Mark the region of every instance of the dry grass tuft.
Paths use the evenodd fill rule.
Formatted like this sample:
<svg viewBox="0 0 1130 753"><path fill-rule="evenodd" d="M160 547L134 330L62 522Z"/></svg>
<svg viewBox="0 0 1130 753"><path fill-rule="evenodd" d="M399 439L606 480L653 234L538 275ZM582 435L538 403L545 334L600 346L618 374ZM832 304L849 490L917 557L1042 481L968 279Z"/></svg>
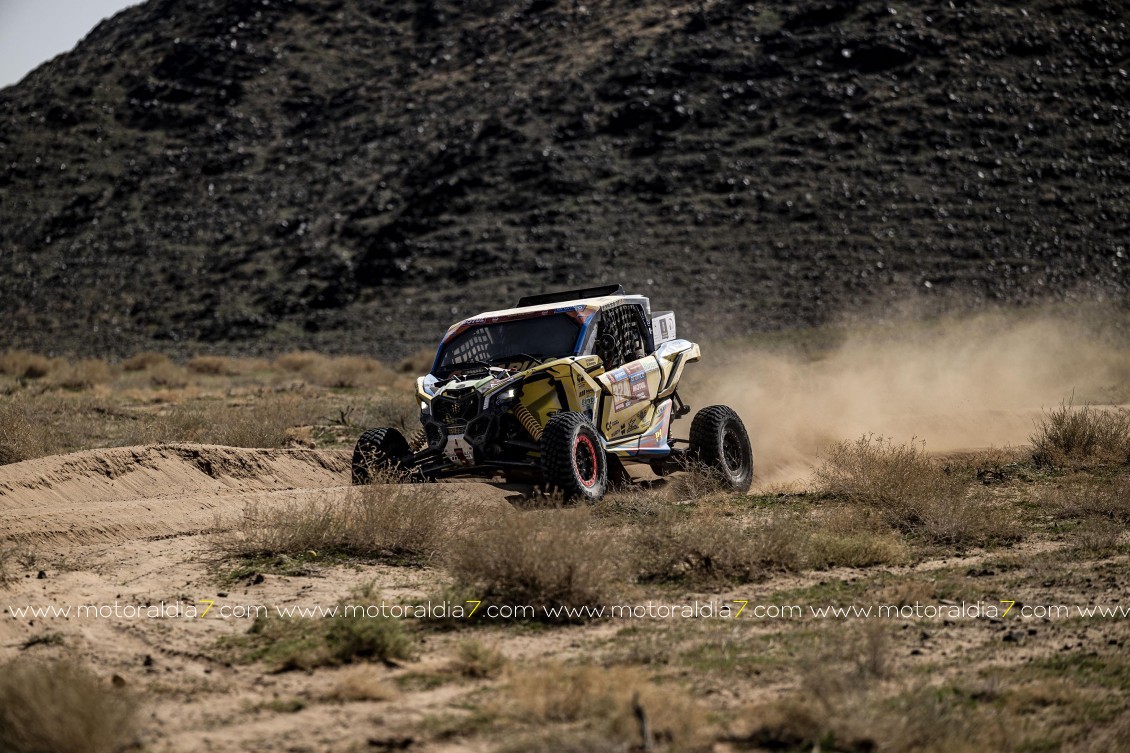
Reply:
<svg viewBox="0 0 1130 753"><path fill-rule="evenodd" d="M297 396L289 395L279 395L253 401L234 410L223 410L223 414L215 424L213 433L208 438L211 443L240 447L283 447L289 444L292 429L310 422L316 413L317 406Z"/></svg>
<svg viewBox="0 0 1130 753"><path fill-rule="evenodd" d="M822 491L840 499L877 510L888 524L901 531L919 535L934 543L959 546L1012 542L1020 537L1019 526L1007 509L983 499L970 497L971 479L963 474L948 472L927 455L923 444L915 441L899 446L888 439L867 435L853 442L836 443L827 449L815 476Z"/></svg>
<svg viewBox="0 0 1130 753"><path fill-rule="evenodd" d="M673 501L703 501L733 496L733 493L721 475L715 470L704 464L688 460L683 470L668 477L664 492L664 496Z"/></svg>
<svg viewBox="0 0 1130 753"><path fill-rule="evenodd" d="M97 446L106 446L118 430L126 428L134 423L130 415L117 412L103 398L84 393L74 393L67 391L36 389L18 393L12 398L0 397L0 463L20 461Z"/></svg>
<svg viewBox="0 0 1130 753"><path fill-rule="evenodd" d="M793 695L750 711L748 718L755 720L752 730L740 736L742 744L768 749L861 751L878 750L894 753L995 750L1009 749L1004 728L992 723L996 710L989 706L971 707L965 695L899 681L889 634L881 624L868 623L846 636L839 633L814 646L797 661L801 670L801 688Z"/></svg>
<svg viewBox="0 0 1130 753"><path fill-rule="evenodd" d="M114 377L113 372L106 362L96 359L82 359L75 362L65 364L51 375L51 383L66 389L81 390L110 382Z"/></svg>
<svg viewBox="0 0 1130 753"><path fill-rule="evenodd" d="M13 566L17 556L17 548L5 542L0 541L0 586L4 586L14 580Z"/></svg>
<svg viewBox="0 0 1130 753"><path fill-rule="evenodd" d="M556 727L529 749L558 752L577 749L575 726L580 725L584 738L604 741L595 750L651 750L671 752L708 750L712 732L705 710L678 688L652 683L638 668L551 665L538 669L528 669L514 675L506 689L501 713L523 724L542 726L568 724L572 733L562 735ZM646 719L646 734L640 718Z"/></svg>
<svg viewBox="0 0 1130 753"><path fill-rule="evenodd" d="M49 375L59 362L40 355L21 350L9 350L0 355L0 373L20 379L38 379Z"/></svg>
<svg viewBox="0 0 1130 753"><path fill-rule="evenodd" d="M288 372L301 372L324 360L325 356L313 351L295 351L278 356L273 363L276 367Z"/></svg>
<svg viewBox="0 0 1130 753"><path fill-rule="evenodd" d="M761 555L751 532L739 522L727 519L713 510L703 511L675 508L661 512L655 520L639 529L633 542L639 576L643 581L676 581L697 585L711 585L726 582L747 582L761 578L764 572ZM777 542L778 555L789 546L783 540ZM791 563L794 559L791 554L787 555Z"/></svg>
<svg viewBox="0 0 1130 753"><path fill-rule="evenodd" d="M358 415L349 417L353 424L359 428L386 426L398 428L408 438L420 429L419 406L411 392L389 390L376 393Z"/></svg>
<svg viewBox="0 0 1130 753"><path fill-rule="evenodd" d="M396 370L402 374L415 376L425 374L430 370L436 355L436 350L433 348L422 348L398 362Z"/></svg>
<svg viewBox="0 0 1130 753"><path fill-rule="evenodd" d="M372 666L358 665L339 670L332 685L323 696L324 700L340 702L379 701L391 700L399 695L397 688L383 679Z"/></svg>
<svg viewBox="0 0 1130 753"><path fill-rule="evenodd" d="M188 361L187 366L188 370L196 374L220 376L233 376L241 373L232 359L223 356L205 355L197 355Z"/></svg>
<svg viewBox="0 0 1130 753"><path fill-rule="evenodd" d="M829 494L890 512L901 522L905 517L914 515L915 509L923 500L931 500L942 495L956 496L964 492L965 481L945 473L926 454L924 443L915 441L905 444L896 444L886 438L867 435L853 442L838 442L826 449L815 475L817 482Z"/></svg>
<svg viewBox="0 0 1130 753"><path fill-rule="evenodd" d="M622 741L609 736L606 732L584 728L569 727L555 728L508 737L505 743L494 749L494 753L528 753L533 750L542 753L621 753L644 750L641 745L628 746ZM666 748L655 748L657 752Z"/></svg>
<svg viewBox="0 0 1130 753"><path fill-rule="evenodd" d="M224 402L195 401L173 406L165 413L138 423L131 437L132 443L139 444L147 443L192 442L240 447L273 448L289 446L294 433L294 429L313 420L319 406L294 395L272 395L241 405L230 405Z"/></svg>
<svg viewBox="0 0 1130 753"><path fill-rule="evenodd" d="M1125 753L1127 742L1130 738L1130 714L1123 713L1118 715L1108 723L1100 726L1089 722L1089 735L1063 748L1066 753Z"/></svg>
<svg viewBox="0 0 1130 753"><path fill-rule="evenodd" d="M374 616L358 611L352 614L346 613L322 621L325 625L325 648L329 658L328 663L349 663L359 659L387 662L413 658L413 642L398 618Z"/></svg>
<svg viewBox="0 0 1130 753"><path fill-rule="evenodd" d="M6 664L0 671L0 750L11 753L108 753L130 749L136 746L136 706L132 697L104 683L88 670L71 660L45 662L17 659Z"/></svg>
<svg viewBox="0 0 1130 753"><path fill-rule="evenodd" d="M356 356L342 356L324 360L320 363L303 371L304 376L315 385L332 388L362 388L389 385L394 381L395 375L382 363L374 359Z"/></svg>
<svg viewBox="0 0 1130 753"><path fill-rule="evenodd" d="M36 406L24 398L0 398L0 465L19 462L48 454L53 447L50 431L45 425L41 416L37 416Z"/></svg>
<svg viewBox="0 0 1130 753"><path fill-rule="evenodd" d="M274 665L278 670L309 669L355 663L359 661L379 661L387 663L413 658L414 641L403 627L402 620L382 614L380 599L371 584L359 589L337 604L337 609L325 617L295 617L277 616L271 613L258 615L246 635L221 639L220 645L230 650L235 660L245 662L263 661Z"/></svg>
<svg viewBox="0 0 1130 753"><path fill-rule="evenodd" d="M1116 554L1119 550L1119 546L1121 535L1124 529L1120 524L1100 518L1092 518L1083 522L1075 533L1073 539L1072 555L1081 554L1090 559L1103 558Z"/></svg>
<svg viewBox="0 0 1130 753"><path fill-rule="evenodd" d="M1099 518L1122 524L1130 523L1130 478L1118 477L1113 479L1096 481L1088 478L1070 480L1045 492L1042 496L1042 500L1058 517L1067 519L1080 518Z"/></svg>
<svg viewBox="0 0 1130 753"><path fill-rule="evenodd" d="M840 566L859 567L900 564L908 561L909 553L906 545L871 509L846 505L840 505L824 510L818 518L807 522L809 533L806 545L805 564L809 567L822 569Z"/></svg>
<svg viewBox="0 0 1130 753"><path fill-rule="evenodd" d="M592 511L595 516L611 521L633 525L655 520L662 512L671 508L671 504L663 494L638 486L627 486L629 487L611 489L602 499L593 504Z"/></svg>
<svg viewBox="0 0 1130 753"><path fill-rule="evenodd" d="M757 721L754 730L741 741L758 749L861 751L879 750L892 753L976 753L987 750L1003 751L1012 749L997 724L978 724L978 716L958 697L923 688L883 697L877 692L859 693L854 697L835 695L830 704L820 703L802 695L795 695L774 704L753 709L748 714Z"/></svg>
<svg viewBox="0 0 1130 753"><path fill-rule="evenodd" d="M598 606L610 602L623 579L624 565L619 546L608 531L597 526L587 508L530 512L505 511L481 518L476 526L454 542L448 557L449 569L459 587L475 594L487 604L499 605L530 606L536 610L536 619L548 621L570 621L568 616L555 617L545 613L544 607L567 606L573 608Z"/></svg>
<svg viewBox="0 0 1130 753"><path fill-rule="evenodd" d="M962 498L943 498L921 509L921 535L928 541L938 545L954 547L1004 545L1015 543L1024 537L1024 530L1018 515L1007 506L984 495L975 495Z"/></svg>
<svg viewBox="0 0 1130 753"><path fill-rule="evenodd" d="M218 537L215 543L225 554L241 556L306 555L312 552L322 555L333 554L374 558L405 564L424 564L436 558L466 522L467 512L444 499L440 485L400 484L391 479L387 482L352 488L344 498L327 495L322 498L279 505L261 506L253 502L246 507L232 534Z"/></svg>
<svg viewBox="0 0 1130 753"><path fill-rule="evenodd" d="M166 354L150 351L144 351L138 353L123 361L121 365L122 369L127 372L132 372L147 371L159 366L172 363Z"/></svg>
<svg viewBox="0 0 1130 753"><path fill-rule="evenodd" d="M237 659L243 661L263 661L274 665L281 671L296 669L307 670L324 666L337 666L362 660L387 662L412 658L413 642L398 619L389 617L365 615L361 602L350 601L350 605L359 605L361 609L348 613L341 611L333 616L322 618L261 616L256 619L246 636L227 640L226 644L234 649Z"/></svg>
<svg viewBox="0 0 1130 753"><path fill-rule="evenodd" d="M1030 447L991 447L971 452L962 451L945 454L935 457L935 461L945 472L985 486L997 484L1005 484L1015 479L1030 480L1033 469Z"/></svg>
<svg viewBox="0 0 1130 753"><path fill-rule="evenodd" d="M1030 441L1033 446L1033 458L1039 465L1076 467L1081 468L1110 464L1124 464L1130 462L1130 411L1122 408L1108 410L1089 405L1077 406L1067 401L1058 408L1048 411L1038 420Z"/></svg>
<svg viewBox="0 0 1130 753"><path fill-rule="evenodd" d="M300 374L310 384L330 388L361 388L391 385L395 380L395 375L387 366L375 359L358 356L345 356L331 357L309 351L298 351L279 356L274 362L275 366L289 372Z"/></svg>
<svg viewBox="0 0 1130 753"><path fill-rule="evenodd" d="M795 511L776 511L760 519L740 518L725 515L718 509L707 506L670 509L660 513L655 521L639 526L633 544L639 576L643 581L675 581L689 585L707 587L724 583L743 583L758 580L773 571L794 571L842 566L863 567L904 562L907 557L907 548L887 526L860 510L846 506L835 508L820 517L811 517Z"/></svg>
<svg viewBox="0 0 1130 753"><path fill-rule="evenodd" d="M185 368L169 360L154 363L146 368L150 383L155 387L170 389L181 389L187 386L189 382L189 374Z"/></svg>
<svg viewBox="0 0 1130 753"><path fill-rule="evenodd" d="M478 641L470 640L459 644L456 657L451 667L452 671L465 677L473 679L493 679L499 676L507 664L507 659L501 652Z"/></svg>

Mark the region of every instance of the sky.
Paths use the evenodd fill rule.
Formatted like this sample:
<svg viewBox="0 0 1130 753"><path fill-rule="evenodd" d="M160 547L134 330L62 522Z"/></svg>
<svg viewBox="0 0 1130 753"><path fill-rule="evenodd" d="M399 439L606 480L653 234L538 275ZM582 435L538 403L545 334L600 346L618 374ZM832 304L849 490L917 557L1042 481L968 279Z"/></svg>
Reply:
<svg viewBox="0 0 1130 753"><path fill-rule="evenodd" d="M139 4L140 0L0 0L0 88L16 83L37 66L70 49L102 20L132 5Z"/></svg>

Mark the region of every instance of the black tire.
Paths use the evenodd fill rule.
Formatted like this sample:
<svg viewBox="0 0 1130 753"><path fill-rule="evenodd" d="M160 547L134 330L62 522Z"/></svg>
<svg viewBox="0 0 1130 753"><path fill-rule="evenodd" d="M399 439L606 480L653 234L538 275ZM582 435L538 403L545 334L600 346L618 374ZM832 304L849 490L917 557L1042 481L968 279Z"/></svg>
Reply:
<svg viewBox="0 0 1130 753"><path fill-rule="evenodd" d="M592 501L598 500L604 496L608 485L608 461L595 426L583 415L576 412L558 412L551 416L544 429L541 440L541 463L546 482L550 487L561 491L567 499L577 498Z"/></svg>
<svg viewBox="0 0 1130 753"><path fill-rule="evenodd" d="M411 458L412 452L407 441L398 429L382 427L367 430L360 436L355 445L352 460L352 484L358 485L371 483L382 471L396 471Z"/></svg>
<svg viewBox="0 0 1130 753"><path fill-rule="evenodd" d="M739 416L729 406L717 405L701 409L693 419L690 432L690 457L716 472L735 491L745 492L751 486L754 468L751 445L746 429Z"/></svg>

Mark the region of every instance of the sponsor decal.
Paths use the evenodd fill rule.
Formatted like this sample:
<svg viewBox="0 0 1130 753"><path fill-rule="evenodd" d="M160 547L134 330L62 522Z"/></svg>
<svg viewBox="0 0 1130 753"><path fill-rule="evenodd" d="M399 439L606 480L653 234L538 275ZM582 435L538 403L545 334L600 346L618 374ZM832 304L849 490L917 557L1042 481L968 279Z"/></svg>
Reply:
<svg viewBox="0 0 1130 753"><path fill-rule="evenodd" d="M613 412L619 412L628 408L637 403L650 399L647 381L647 372L642 363L635 362L615 371L609 376L609 388L613 398Z"/></svg>

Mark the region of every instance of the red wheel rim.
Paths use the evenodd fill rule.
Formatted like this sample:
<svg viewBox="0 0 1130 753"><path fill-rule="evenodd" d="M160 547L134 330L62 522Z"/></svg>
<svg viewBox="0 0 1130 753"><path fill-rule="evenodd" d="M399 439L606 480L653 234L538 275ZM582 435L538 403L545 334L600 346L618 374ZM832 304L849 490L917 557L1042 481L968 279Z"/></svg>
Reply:
<svg viewBox="0 0 1130 753"><path fill-rule="evenodd" d="M596 484L598 475L598 466L596 449L591 439L586 434L578 434L575 444L573 462L575 472L580 483L587 488L591 488Z"/></svg>

